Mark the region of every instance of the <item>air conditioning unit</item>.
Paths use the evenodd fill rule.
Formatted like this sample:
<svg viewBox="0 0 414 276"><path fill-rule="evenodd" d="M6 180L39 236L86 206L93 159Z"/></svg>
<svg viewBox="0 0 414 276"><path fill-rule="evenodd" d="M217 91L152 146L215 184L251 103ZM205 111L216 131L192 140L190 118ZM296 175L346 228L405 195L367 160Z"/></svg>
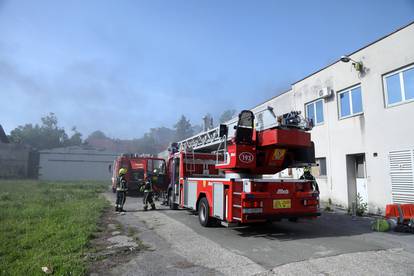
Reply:
<svg viewBox="0 0 414 276"><path fill-rule="evenodd" d="M326 98L331 96L333 92L333 90L328 87L327 87L320 89L318 92L319 99L320 98Z"/></svg>

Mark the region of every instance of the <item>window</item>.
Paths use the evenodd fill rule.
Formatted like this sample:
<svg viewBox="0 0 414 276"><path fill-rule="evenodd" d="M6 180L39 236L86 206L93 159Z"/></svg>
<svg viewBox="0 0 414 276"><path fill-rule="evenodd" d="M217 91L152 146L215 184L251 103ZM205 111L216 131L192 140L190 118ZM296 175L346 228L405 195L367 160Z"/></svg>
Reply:
<svg viewBox="0 0 414 276"><path fill-rule="evenodd" d="M365 178L365 156L363 155L359 155L355 157L356 169L356 178Z"/></svg>
<svg viewBox="0 0 414 276"><path fill-rule="evenodd" d="M156 170L158 174L165 174L165 161L163 160L154 159L153 161L154 167L154 171Z"/></svg>
<svg viewBox="0 0 414 276"><path fill-rule="evenodd" d="M351 88L338 93L339 103L339 116L340 118L344 118L360 114L364 113L363 112L362 101L362 97L361 86L357 86L352 88Z"/></svg>
<svg viewBox="0 0 414 276"><path fill-rule="evenodd" d="M315 174L318 176L327 176L326 159L325 157L321 158L316 158L316 162L318 165L318 172Z"/></svg>
<svg viewBox="0 0 414 276"><path fill-rule="evenodd" d="M319 100L306 104L305 108L306 112L306 116L307 118L312 120L314 124L315 125L319 125L323 123L324 122L323 107L323 99Z"/></svg>
<svg viewBox="0 0 414 276"><path fill-rule="evenodd" d="M398 71L388 74L383 77L384 86L385 90L387 106L388 106L414 100L414 66L409 66Z"/></svg>

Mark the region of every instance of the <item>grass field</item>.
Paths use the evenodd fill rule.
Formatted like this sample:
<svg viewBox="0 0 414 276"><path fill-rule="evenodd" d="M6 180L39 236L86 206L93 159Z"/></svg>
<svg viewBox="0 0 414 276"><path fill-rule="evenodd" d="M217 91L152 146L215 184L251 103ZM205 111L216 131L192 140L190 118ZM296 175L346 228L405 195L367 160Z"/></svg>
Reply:
<svg viewBox="0 0 414 276"><path fill-rule="evenodd" d="M105 183L89 182L48 182L15 180L17 181L0 181L0 275L45 275L40 268L44 266L52 267L55 275L85 275L87 264L83 257L84 253L89 251L88 242L96 231L99 218L108 203L100 194L106 187Z"/></svg>

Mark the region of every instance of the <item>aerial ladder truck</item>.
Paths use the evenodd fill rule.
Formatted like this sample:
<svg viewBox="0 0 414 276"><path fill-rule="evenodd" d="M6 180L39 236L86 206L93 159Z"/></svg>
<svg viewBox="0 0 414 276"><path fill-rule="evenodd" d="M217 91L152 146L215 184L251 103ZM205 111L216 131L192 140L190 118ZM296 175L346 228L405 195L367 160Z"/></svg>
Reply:
<svg viewBox="0 0 414 276"><path fill-rule="evenodd" d="M279 116L275 115L272 108L268 107L255 115L252 111L246 110L242 111L237 118L219 126L173 144L169 148L170 153L167 163L167 168L169 177L168 198L168 203L171 209L184 208L196 211L199 217L199 221L202 226L208 226L219 222L226 226L286 219L295 221L299 218L315 218L320 215L319 210L319 191L312 181L295 179L278 179L271 176L287 168L299 168L315 164L314 144L311 140L309 131L312 127L312 122L302 117L299 112L295 111Z"/></svg>

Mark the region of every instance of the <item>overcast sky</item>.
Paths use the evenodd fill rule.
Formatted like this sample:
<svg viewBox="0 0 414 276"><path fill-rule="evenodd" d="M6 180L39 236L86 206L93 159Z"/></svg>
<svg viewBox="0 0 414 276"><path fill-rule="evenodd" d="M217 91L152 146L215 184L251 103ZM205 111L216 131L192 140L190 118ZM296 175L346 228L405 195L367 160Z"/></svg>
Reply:
<svg viewBox="0 0 414 276"><path fill-rule="evenodd" d="M39 123L41 117L52 111L56 114L60 124L70 133L71 126L77 126L85 137L98 128L111 137L124 138L139 137L150 128L161 126L171 127L183 113L194 124L200 124L202 116L208 112L216 116L225 110L250 108L289 88L291 83L334 61L341 55L349 53L414 20L414 0L364 1L316 1L275 0L271 1L203 1L199 0L97 1L0 1L0 122L8 134L13 128L26 123Z"/></svg>

